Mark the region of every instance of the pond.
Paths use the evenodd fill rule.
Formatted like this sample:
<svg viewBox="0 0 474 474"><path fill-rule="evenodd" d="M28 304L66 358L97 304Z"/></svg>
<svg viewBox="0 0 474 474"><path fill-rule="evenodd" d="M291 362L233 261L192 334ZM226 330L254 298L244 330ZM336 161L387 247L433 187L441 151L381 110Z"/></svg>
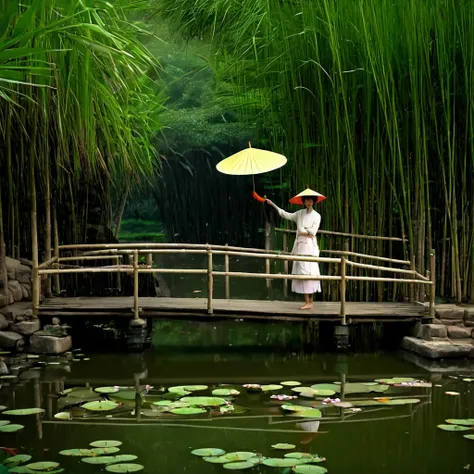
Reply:
<svg viewBox="0 0 474 474"><path fill-rule="evenodd" d="M211 349L207 351L179 353L175 350L151 350L143 354L112 354L82 353L79 349L63 357L15 358L17 379L2 379L0 403L7 407L0 416L0 423L19 424L25 427L17 432L0 433L0 444L32 457L9 472L42 472L20 467L35 462L50 462L54 464L32 465L37 469L63 469L68 473L132 472L137 464L145 474L158 473L221 474L233 468L261 473L343 473L403 473L461 472L474 464L474 430L474 378L472 373L442 376L431 374L391 354L335 355L280 351L253 351L249 348L231 352ZM35 408L45 410L40 414L16 415L9 410ZM119 441L104 448L92 450L91 443L102 440ZM458 426L455 432L442 430L438 425ZM203 448L216 448L209 452L191 452Z"/></svg>

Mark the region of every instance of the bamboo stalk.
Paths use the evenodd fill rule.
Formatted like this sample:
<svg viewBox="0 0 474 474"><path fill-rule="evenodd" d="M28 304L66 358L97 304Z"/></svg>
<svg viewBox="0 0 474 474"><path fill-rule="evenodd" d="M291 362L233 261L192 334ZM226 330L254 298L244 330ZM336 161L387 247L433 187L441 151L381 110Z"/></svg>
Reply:
<svg viewBox="0 0 474 474"><path fill-rule="evenodd" d="M207 308L208 314L213 314L213 259L212 250L208 248L208 267L207 271L208 277L208 287L207 304Z"/></svg>
<svg viewBox="0 0 474 474"><path fill-rule="evenodd" d="M139 292L139 268L138 251L135 251L134 254L133 265L134 269L133 284L134 294L133 298L134 304L133 312L135 321L139 319L139 298L138 300Z"/></svg>
<svg viewBox="0 0 474 474"><path fill-rule="evenodd" d="M49 163L50 157L48 152L45 155L45 260L47 261L51 259L52 238L51 211L51 192L50 181L51 179L50 174ZM46 297L52 297L52 283L51 278L47 276L45 287L45 293Z"/></svg>
<svg viewBox="0 0 474 474"><path fill-rule="evenodd" d="M230 298L230 279L227 275L225 278L225 297L228 301ZM225 263L224 267L226 273L230 271L230 261L229 256L227 253L225 256Z"/></svg>
<svg viewBox="0 0 474 474"><path fill-rule="evenodd" d="M57 259L58 262L60 257L59 248L59 241L58 228L57 217L56 206L53 201L53 222L54 244L54 255ZM55 295L59 295L61 291L60 286L60 278L59 274L55 274L54 279L54 283Z"/></svg>
<svg viewBox="0 0 474 474"><path fill-rule="evenodd" d="M82 260L86 261L93 260L91 261L98 260L121 260L122 256L123 255L111 255L103 256L100 255L96 256L83 256L65 257L61 257L58 261L59 263L69 261L82 261Z"/></svg>
<svg viewBox="0 0 474 474"><path fill-rule="evenodd" d="M318 234L322 234L327 235L351 238L351 237L369 240L394 241L401 242L406 242L407 240L403 238L393 237L377 236L373 236L357 234L345 232L339 232L322 230L318 230ZM296 230L279 228L273 229L277 232L288 233L296 233Z"/></svg>
<svg viewBox="0 0 474 474"><path fill-rule="evenodd" d="M214 271L213 274L215 276L221 276L242 277L254 278L265 279L278 279L301 280L313 280L334 281L338 281L342 278L339 276L317 275L301 275L269 274L262 273L240 272L227 272Z"/></svg>
<svg viewBox="0 0 474 474"><path fill-rule="evenodd" d="M1 182L0 185L0 279L3 283L3 287L4 295L8 297L8 276L6 264L6 247L3 220L2 195L1 197Z"/></svg>
<svg viewBox="0 0 474 474"><path fill-rule="evenodd" d="M89 267L53 269L41 269L37 272L41 275L54 274L63 274L72 273L76 274L85 273L109 273L116 272L133 274L134 266L132 265L125 266L124 264L119 266L95 267ZM149 273L178 274L182 273L191 274L207 274L207 269L173 269L143 268L139 268L138 273Z"/></svg>
<svg viewBox="0 0 474 474"><path fill-rule="evenodd" d="M32 142L29 166L30 175L31 209L31 238L32 260L32 291L33 313L37 318L40 301L40 296L41 286L40 277L38 273L38 243L37 220L36 180L35 171L35 158L33 150L35 149L36 133L34 135Z"/></svg>
<svg viewBox="0 0 474 474"><path fill-rule="evenodd" d="M346 261L345 257L342 257L341 260L340 273L341 271L340 290L340 298L341 300L340 315L342 319L342 325L347 325L346 318L346 307L345 309L346 303Z"/></svg>

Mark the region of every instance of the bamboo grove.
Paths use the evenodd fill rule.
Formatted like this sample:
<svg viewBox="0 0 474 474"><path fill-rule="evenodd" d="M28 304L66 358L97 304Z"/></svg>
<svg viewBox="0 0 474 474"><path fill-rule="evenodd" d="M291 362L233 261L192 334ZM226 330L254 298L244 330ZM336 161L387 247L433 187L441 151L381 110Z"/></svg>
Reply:
<svg viewBox="0 0 474 474"><path fill-rule="evenodd" d="M150 72L156 69L155 61L140 41L141 31L127 19L142 2L118 1L114 2L74 0L0 0L0 193L0 263L2 279L6 282L5 255L30 258L31 236L38 234L40 257L49 258L53 238L68 241L85 241L90 216L95 213L99 222L110 222L109 190L111 186L121 188L140 176L153 174L157 168L152 137L158 127L156 119L159 106Z"/></svg>
<svg viewBox="0 0 474 474"><path fill-rule="evenodd" d="M212 40L218 63L226 65L227 78L232 78L236 86L246 91L258 91L265 99L265 111L260 121L273 128L271 137L273 149L284 152L291 160L290 173L293 191L299 190L309 183L329 198L321 208L324 229L377 235L406 236L408 243L402 251L406 257L415 256L418 270L427 270L430 249L435 249L437 256L437 293L461 301L466 297L474 301L473 254L474 222L473 188L474 66L474 3L455 0L382 0L375 2L368 0L246 0L237 3L224 0L161 0L156 8L189 38L202 37ZM399 252L394 245L360 243L357 250L387 255Z"/></svg>

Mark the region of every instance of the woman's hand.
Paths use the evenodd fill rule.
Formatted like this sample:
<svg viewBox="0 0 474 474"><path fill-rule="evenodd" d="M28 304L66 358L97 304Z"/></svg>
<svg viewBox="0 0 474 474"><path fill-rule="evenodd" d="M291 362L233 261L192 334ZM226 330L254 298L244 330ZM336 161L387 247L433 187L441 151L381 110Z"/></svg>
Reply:
<svg viewBox="0 0 474 474"><path fill-rule="evenodd" d="M275 207L275 205L271 200L267 199L264 201L269 205L273 207Z"/></svg>
<svg viewBox="0 0 474 474"><path fill-rule="evenodd" d="M309 237L313 237L312 234L311 234L308 232L299 232L298 235L301 236Z"/></svg>

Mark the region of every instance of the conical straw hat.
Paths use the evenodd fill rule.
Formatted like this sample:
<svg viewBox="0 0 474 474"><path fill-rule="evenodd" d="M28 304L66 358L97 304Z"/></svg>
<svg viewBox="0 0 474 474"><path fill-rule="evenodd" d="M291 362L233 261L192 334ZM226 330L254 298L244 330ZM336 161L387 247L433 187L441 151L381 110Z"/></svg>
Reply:
<svg viewBox="0 0 474 474"><path fill-rule="evenodd" d="M297 195L290 199L290 204L302 205L304 204L303 199L304 197L308 197L313 198L315 204L319 203L324 200L326 199L326 197L319 193L309 188L306 188L306 189Z"/></svg>

